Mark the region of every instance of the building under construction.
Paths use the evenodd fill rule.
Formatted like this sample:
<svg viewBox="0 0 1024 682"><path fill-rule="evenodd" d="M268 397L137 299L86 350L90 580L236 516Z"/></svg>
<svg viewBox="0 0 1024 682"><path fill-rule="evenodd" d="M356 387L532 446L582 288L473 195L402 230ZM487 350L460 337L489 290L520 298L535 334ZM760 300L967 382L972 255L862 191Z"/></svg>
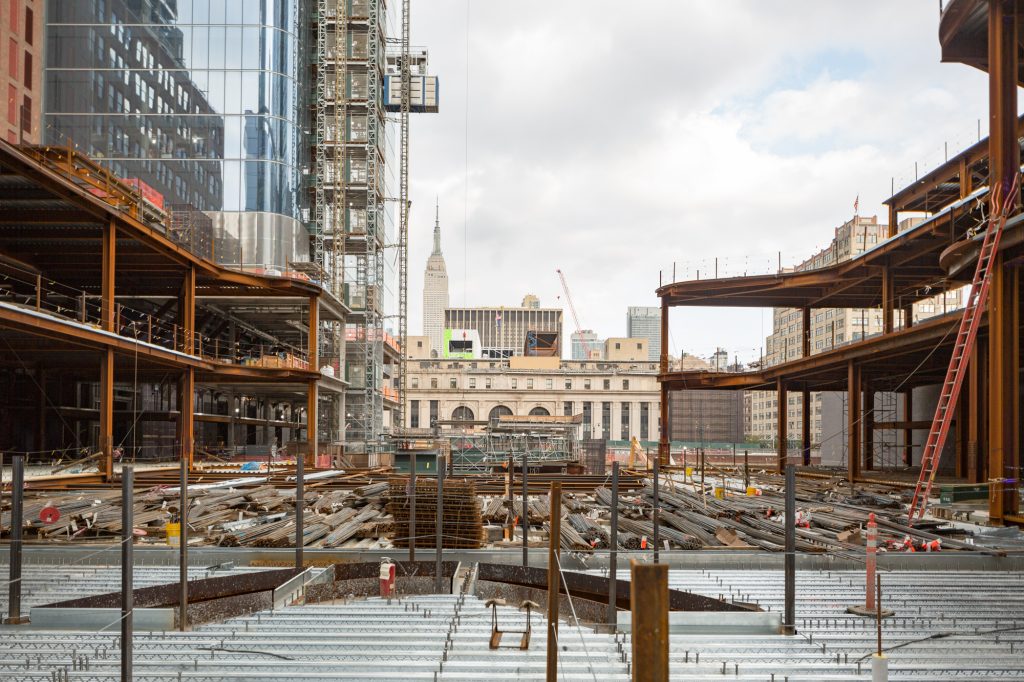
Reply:
<svg viewBox="0 0 1024 682"><path fill-rule="evenodd" d="M787 452L787 418L777 419L778 467L791 460L810 465L811 393L821 390L846 393L846 475L851 483L893 476L878 470L874 448L880 431L902 431L904 447L902 466L916 470L925 462L922 480L931 479L934 470L962 482L988 482L989 515L994 523L1021 522L1019 494L1021 427L1020 265L1021 249L1020 169L1022 124L1017 115L1017 91L1021 67L1018 56L1017 12L1015 3L963 0L949 3L942 15L940 38L944 60L967 64L988 72L991 97L990 137L956 155L889 198L889 237L853 259L812 269L758 276L676 282L658 288L662 304L662 349L667 347L670 307L717 306L792 308L802 311L802 344L798 356L752 372L668 371L668 357L663 350L661 379L663 412L672 391L687 389L775 390L778 406L785 406L790 393L797 393L803 406L802 448L800 453ZM879 309L882 333L812 355L811 321L816 309ZM977 316L980 328L975 339L961 327L964 309L915 323L911 306L938 293L973 284L975 291L987 286L987 306L976 310L967 302L968 317ZM875 395L879 392L902 394L902 413L897 419L876 420ZM936 419L914 420L913 388L935 387L927 409ZM930 453L932 434L949 429L947 448ZM928 216L898 232L901 216L913 213ZM668 444L663 430L660 452L667 458ZM1003 197L1010 199L1000 220Z"/></svg>

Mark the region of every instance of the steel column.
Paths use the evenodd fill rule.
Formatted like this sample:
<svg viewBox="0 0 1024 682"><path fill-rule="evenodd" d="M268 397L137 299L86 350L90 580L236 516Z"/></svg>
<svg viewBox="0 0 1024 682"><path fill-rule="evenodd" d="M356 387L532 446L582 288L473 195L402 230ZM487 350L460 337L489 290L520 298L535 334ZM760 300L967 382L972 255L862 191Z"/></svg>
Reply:
<svg viewBox="0 0 1024 682"><path fill-rule="evenodd" d="M658 458L664 464L670 464L669 417L669 397L668 384L663 382L660 385L660 401L659 408L660 420ZM663 297L661 311L661 350L659 366L659 371L663 376L669 372L669 308L667 299Z"/></svg>
<svg viewBox="0 0 1024 682"><path fill-rule="evenodd" d="M796 568L795 527L795 466L791 463L787 463L785 467L785 508L784 515L785 531L784 582L785 593L783 634L790 635L796 634L795 603L795 572Z"/></svg>
<svg viewBox="0 0 1024 682"><path fill-rule="evenodd" d="M659 459L655 459L653 466L652 524L653 526L653 559L654 563L659 563L660 523L660 510L659 489L660 485L659 476Z"/></svg>
<svg viewBox="0 0 1024 682"><path fill-rule="evenodd" d="M778 440L777 455L777 469L779 473L783 472L787 457L788 445L788 405L787 388L781 377L776 380L777 404L777 436Z"/></svg>
<svg viewBox="0 0 1024 682"><path fill-rule="evenodd" d="M102 471L104 479L109 482L113 479L114 421L113 414L114 392L114 353L110 347L100 352L99 411L99 445L103 453L102 462Z"/></svg>
<svg viewBox="0 0 1024 682"><path fill-rule="evenodd" d="M903 430L904 446L904 465L908 467L913 466L913 429L908 427ZM904 422L909 424L913 419L913 389L908 389L904 392L903 409L902 417Z"/></svg>
<svg viewBox="0 0 1024 682"><path fill-rule="evenodd" d="M998 524L1006 515L1019 513L1018 487L1017 482L1020 467L1019 452L1019 369L1019 269L1005 267L1004 253L994 256L990 295L989 320L989 466L988 476L992 481L989 515Z"/></svg>
<svg viewBox="0 0 1024 682"><path fill-rule="evenodd" d="M894 320L895 316L894 274L893 268L888 266L883 266L882 275L882 312L883 334L891 334L895 328Z"/></svg>
<svg viewBox="0 0 1024 682"><path fill-rule="evenodd" d="M669 675L668 576L669 568L667 564L641 564L632 559L631 564L631 590L632 630L631 634L633 667L632 676L633 682L667 682Z"/></svg>
<svg viewBox="0 0 1024 682"><path fill-rule="evenodd" d="M295 568L301 570L304 565L304 513L305 509L304 494L304 483L305 453L299 452L296 457L295 519ZM307 408L307 431L312 412Z"/></svg>
<svg viewBox="0 0 1024 682"><path fill-rule="evenodd" d="M415 451L410 451L409 458L410 473L409 484L409 496L408 500L409 508L409 536L408 559L411 563L415 561L415 553L417 533L416 525L417 499L416 490L417 468L417 459Z"/></svg>
<svg viewBox="0 0 1024 682"><path fill-rule="evenodd" d="M180 345L176 344L182 352L190 355L197 354L195 335L196 289L196 273L194 267L189 267L185 273L178 304L178 324L182 331L182 337Z"/></svg>
<svg viewBox="0 0 1024 682"><path fill-rule="evenodd" d="M547 577L548 581L548 606L547 613L548 623L546 648L547 652L546 678L548 682L557 682L558 664L558 643L560 576L559 563L560 547L561 503L561 482L553 481L550 485L550 521Z"/></svg>
<svg viewBox="0 0 1024 682"><path fill-rule="evenodd" d="M195 417L194 413L195 379L194 369L190 367L183 370L178 382L177 396L179 416L177 424L177 434L180 450L180 458L191 469L194 463L194 443Z"/></svg>
<svg viewBox="0 0 1024 682"><path fill-rule="evenodd" d="M443 529L443 512L444 508L443 497L443 489L446 465L444 455L439 455L437 459L437 493L436 510L435 533L435 591L440 594L442 587L442 579Z"/></svg>
<svg viewBox="0 0 1024 682"><path fill-rule="evenodd" d="M1016 270L1006 270L1003 254L998 254L993 257L988 308L989 391L988 412L988 477L994 481L990 493L989 517L998 525L1008 513L1016 514L1019 506L1015 481L1018 475L1019 388L1018 280ZM990 0L988 28L988 59L990 106L989 133L990 184L996 196L1006 197L1020 168L1020 152L1017 133L1018 44L1016 3L1012 0ZM1017 212L1016 204L1010 215ZM1000 481L1014 481L1003 485Z"/></svg>
<svg viewBox="0 0 1024 682"><path fill-rule="evenodd" d="M524 568L529 566L528 547L529 515L528 517L528 452L524 450L521 465L522 492L521 497L522 512L521 515L522 539L522 559Z"/></svg>
<svg viewBox="0 0 1024 682"><path fill-rule="evenodd" d="M12 459L12 480L11 523L9 553L8 605L8 617L4 622L8 624L22 624L28 622L28 618L21 616L22 577L22 561L24 514L23 509L24 483L24 455L14 455Z"/></svg>
<svg viewBox="0 0 1024 682"><path fill-rule="evenodd" d="M134 537L133 498L133 488L134 478L132 465L127 464L122 467L122 527L121 552L121 680L132 680L133 658L133 542Z"/></svg>
<svg viewBox="0 0 1024 682"><path fill-rule="evenodd" d="M862 381L863 393L863 405L862 409L864 464L864 469L871 471L875 468L874 456L875 430L874 426L875 418L874 410L875 404L875 393L870 383Z"/></svg>
<svg viewBox="0 0 1024 682"><path fill-rule="evenodd" d="M802 308L802 341L801 345L802 357L809 357L811 354L811 308Z"/></svg>
<svg viewBox="0 0 1024 682"><path fill-rule="evenodd" d="M180 529L179 538L179 630L183 632L187 630L188 624L187 614L188 602L188 529L187 521L189 505L188 484L189 462L182 458L180 462L179 483L179 503L180 507L179 516Z"/></svg>
<svg viewBox="0 0 1024 682"><path fill-rule="evenodd" d="M617 626L617 554L618 532L618 508L619 486L619 461L613 461L611 486L612 500L610 524L609 582L608 612L607 621L613 628Z"/></svg>
<svg viewBox="0 0 1024 682"><path fill-rule="evenodd" d="M852 359L848 364L847 437L848 463L848 481L852 487L856 478L860 477L861 423L861 372L859 367Z"/></svg>
<svg viewBox="0 0 1024 682"><path fill-rule="evenodd" d="M118 332L115 328L115 318L116 248L117 230L112 219L108 224L104 226L102 240L101 285L100 320L102 329L113 332Z"/></svg>
<svg viewBox="0 0 1024 682"><path fill-rule="evenodd" d="M318 351L319 349L319 319L318 298L312 295L309 299L309 316L308 325L309 329L308 338L308 346L307 350L309 361L309 369L313 371L319 371Z"/></svg>

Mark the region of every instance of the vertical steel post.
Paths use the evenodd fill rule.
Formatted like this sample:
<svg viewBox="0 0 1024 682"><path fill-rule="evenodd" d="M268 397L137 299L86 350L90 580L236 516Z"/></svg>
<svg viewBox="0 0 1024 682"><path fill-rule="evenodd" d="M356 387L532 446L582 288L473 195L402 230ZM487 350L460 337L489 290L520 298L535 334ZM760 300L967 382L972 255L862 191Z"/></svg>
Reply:
<svg viewBox="0 0 1024 682"><path fill-rule="evenodd" d="M180 505L179 520L180 524L179 545L179 629L183 632L187 630L188 582L188 532L187 521L189 504L188 489L188 462L185 458L180 463Z"/></svg>
<svg viewBox="0 0 1024 682"><path fill-rule="evenodd" d="M443 498L443 489L446 465L446 461L443 455L439 455L437 459L437 515L435 527L435 592L441 593L442 587L442 572L443 528L443 511L444 507Z"/></svg>
<svg viewBox="0 0 1024 682"><path fill-rule="evenodd" d="M796 635L795 620L795 571L796 567L795 546L795 466L791 463L787 462L785 466L785 512L784 516L785 530L785 555L784 559L785 605L783 628L785 635Z"/></svg>
<svg viewBox="0 0 1024 682"><path fill-rule="evenodd" d="M634 560L631 563L631 584L633 681L662 682L669 680L668 564L641 564Z"/></svg>
<svg viewBox="0 0 1024 682"><path fill-rule="evenodd" d="M560 577L558 560L560 547L561 483L554 480L550 485L550 522L548 564L548 604L547 655L546 678L547 682L557 682L558 662L558 617L559 609Z"/></svg>
<svg viewBox="0 0 1024 682"><path fill-rule="evenodd" d="M411 563L415 561L415 549L417 532L416 529L416 478L417 460L415 451L410 451L409 463L410 461L409 498L410 511L409 518L409 546L408 559Z"/></svg>
<svg viewBox="0 0 1024 682"><path fill-rule="evenodd" d="M522 472L522 497L521 501L522 507L521 519L522 535L522 549L523 567L529 567L528 546L529 516L528 513L528 453L524 450L521 464Z"/></svg>
<svg viewBox="0 0 1024 682"><path fill-rule="evenodd" d="M744 450L744 464L743 462L744 470L744 487L746 493L746 488L749 488L750 484L749 465L749 450Z"/></svg>
<svg viewBox="0 0 1024 682"><path fill-rule="evenodd" d="M660 522L659 478L659 459L655 458L653 466L653 499L652 515L653 531L653 559L655 564L659 562Z"/></svg>
<svg viewBox="0 0 1024 682"><path fill-rule="evenodd" d="M611 489L612 499L610 527L609 581L608 613L607 622L613 627L617 626L617 557L619 474L619 462L613 460Z"/></svg>
<svg viewBox="0 0 1024 682"><path fill-rule="evenodd" d="M24 516L23 507L24 479L24 455L14 455L12 459L13 470L12 475L11 531L9 553L9 595L7 624L21 624L28 621L21 614L23 527Z"/></svg>
<svg viewBox="0 0 1024 682"><path fill-rule="evenodd" d="M301 570L304 564L303 552L304 548L304 465L305 453L298 453L296 460L296 488L295 511L295 568ZM306 440L314 439L316 434L309 434ZM307 419L309 418L307 407Z"/></svg>
<svg viewBox="0 0 1024 682"><path fill-rule="evenodd" d="M127 464L122 466L122 534L121 559L121 680L133 680L132 652L133 630L133 543L134 536L133 493L134 478L132 465Z"/></svg>

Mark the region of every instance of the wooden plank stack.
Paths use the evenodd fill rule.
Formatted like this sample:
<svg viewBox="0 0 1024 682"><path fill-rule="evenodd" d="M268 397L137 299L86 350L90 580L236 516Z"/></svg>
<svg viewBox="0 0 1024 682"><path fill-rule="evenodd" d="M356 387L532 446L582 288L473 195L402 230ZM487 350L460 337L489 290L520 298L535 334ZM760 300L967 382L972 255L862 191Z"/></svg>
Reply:
<svg viewBox="0 0 1024 682"><path fill-rule="evenodd" d="M480 503L474 483L467 480L452 479L444 481L443 490L442 546L451 549L477 549L482 546L484 534ZM436 543L437 485L435 478L417 478L414 492L416 508L416 547L434 548ZM409 547L411 498L409 477L390 479L390 495L388 510L393 518L394 528L394 546Z"/></svg>

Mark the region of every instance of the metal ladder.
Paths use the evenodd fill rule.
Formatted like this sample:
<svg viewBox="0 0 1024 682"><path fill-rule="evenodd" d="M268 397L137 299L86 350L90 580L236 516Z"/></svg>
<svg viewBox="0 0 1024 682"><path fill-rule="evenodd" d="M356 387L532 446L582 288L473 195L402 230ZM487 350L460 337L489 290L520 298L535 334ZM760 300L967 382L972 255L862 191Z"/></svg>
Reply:
<svg viewBox="0 0 1024 682"><path fill-rule="evenodd" d="M980 326L981 312L986 305L991 279L991 263L998 249L1000 239L1010 211L1016 200L1020 185L1020 178L1018 174L1005 198L1001 199L995 191L992 195L992 209L978 258L970 290L959 326L952 355L942 387L922 457L920 474L908 513L908 523L912 525L915 519L923 517L938 468L941 453L946 441L961 387Z"/></svg>

